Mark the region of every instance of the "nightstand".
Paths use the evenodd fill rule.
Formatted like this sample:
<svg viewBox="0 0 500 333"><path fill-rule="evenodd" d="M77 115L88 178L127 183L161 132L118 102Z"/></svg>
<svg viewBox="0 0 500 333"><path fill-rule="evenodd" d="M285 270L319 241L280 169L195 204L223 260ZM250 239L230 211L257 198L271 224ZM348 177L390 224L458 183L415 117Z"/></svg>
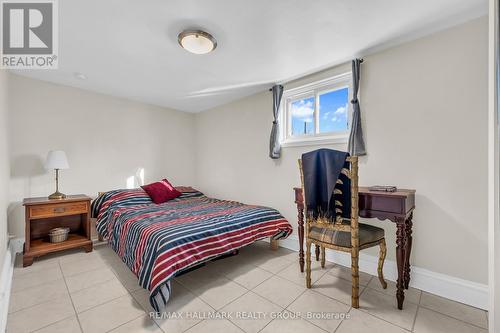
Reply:
<svg viewBox="0 0 500 333"><path fill-rule="evenodd" d="M25 241L23 259L23 267L30 266L35 258L54 252L76 248L84 248L86 252L92 252L92 246L90 224L90 204L91 198L84 195L70 195L63 199L50 200L44 197L38 198L28 198L24 199L23 204L25 207ZM48 234L50 230L57 227L66 227L70 228L70 232L66 241L55 243L50 243Z"/></svg>

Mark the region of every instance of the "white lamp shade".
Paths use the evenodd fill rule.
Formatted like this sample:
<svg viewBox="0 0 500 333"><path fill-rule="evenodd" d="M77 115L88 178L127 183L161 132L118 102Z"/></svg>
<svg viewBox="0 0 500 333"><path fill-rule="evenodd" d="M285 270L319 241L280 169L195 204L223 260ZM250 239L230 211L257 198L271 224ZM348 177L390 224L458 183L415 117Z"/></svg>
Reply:
<svg viewBox="0 0 500 333"><path fill-rule="evenodd" d="M69 169L69 166L65 152L60 150L51 150L53 151L49 151L45 165L45 168L49 170L52 169Z"/></svg>

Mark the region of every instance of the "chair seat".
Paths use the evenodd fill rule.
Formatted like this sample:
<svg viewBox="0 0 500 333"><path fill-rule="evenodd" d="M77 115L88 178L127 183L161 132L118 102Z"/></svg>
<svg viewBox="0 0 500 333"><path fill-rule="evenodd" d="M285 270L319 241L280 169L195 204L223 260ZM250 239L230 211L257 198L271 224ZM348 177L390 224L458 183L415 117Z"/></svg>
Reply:
<svg viewBox="0 0 500 333"><path fill-rule="evenodd" d="M309 234L310 239L342 247L351 247L351 232L337 231L322 227L315 226L311 226ZM379 241L385 237L384 229L370 225L359 223L359 246L361 247L366 244L373 243Z"/></svg>

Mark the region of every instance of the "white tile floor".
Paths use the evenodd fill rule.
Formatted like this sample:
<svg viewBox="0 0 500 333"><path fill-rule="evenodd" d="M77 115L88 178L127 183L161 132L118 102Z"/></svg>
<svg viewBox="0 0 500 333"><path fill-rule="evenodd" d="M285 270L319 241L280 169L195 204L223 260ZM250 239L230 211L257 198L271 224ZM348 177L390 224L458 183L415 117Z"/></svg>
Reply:
<svg viewBox="0 0 500 333"><path fill-rule="evenodd" d="M161 319L150 319L148 293L139 286L135 277L108 246L102 245L89 254L79 251L40 258L29 268L15 267L7 328L9 333L26 332L169 332L245 332L249 333L264 332L385 332L486 332L487 316L484 311L414 289L407 290L404 311L397 310L395 303L395 284L390 282L387 290L381 289L377 278L362 273L360 279L360 310L350 308L350 270L327 262L326 269L320 269L318 262L313 262L313 287L309 290L304 287L304 274L299 272L296 253L282 248L273 252L265 242L259 242L241 250L239 255L210 263L206 266L177 278L173 283L173 295L168 305L170 313L177 314L179 318Z"/></svg>

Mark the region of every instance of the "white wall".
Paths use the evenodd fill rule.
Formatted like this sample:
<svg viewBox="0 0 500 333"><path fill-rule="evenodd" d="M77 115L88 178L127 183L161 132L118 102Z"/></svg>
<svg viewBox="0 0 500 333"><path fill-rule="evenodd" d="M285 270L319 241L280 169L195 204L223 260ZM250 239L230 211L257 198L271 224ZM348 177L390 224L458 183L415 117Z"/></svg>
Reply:
<svg viewBox="0 0 500 333"><path fill-rule="evenodd" d="M9 84L11 168L11 183L9 215L9 230L18 237L24 237L24 212L21 205L23 197L46 196L54 191L53 172L46 171L43 167L47 152L52 149L62 149L67 153L70 169L60 171L60 191L69 194L83 193L95 197L97 192L126 187L127 178L134 176L138 168L145 168L145 183L166 177L177 185L192 185L194 177L194 115L186 113L139 103L27 78L11 74Z"/></svg>
<svg viewBox="0 0 500 333"><path fill-rule="evenodd" d="M499 125L499 113L500 109L499 104L499 59L500 59L498 39L500 38L499 23L499 18L500 0L489 0L489 98L488 141L489 161L488 180L488 210L489 226L488 233L489 237L488 241L489 249L489 312L488 323L490 332L496 332L500 326L500 289L500 199L500 185L499 181L500 171L500 160L499 150L500 146Z"/></svg>
<svg viewBox="0 0 500 333"><path fill-rule="evenodd" d="M0 70L0 267L3 267L3 262L7 246L7 242L8 238L7 233L7 213L8 201L9 179L9 169L8 138L8 90L7 92L9 74L4 70Z"/></svg>
<svg viewBox="0 0 500 333"><path fill-rule="evenodd" d="M487 150L487 18L482 18L382 52L367 56L362 66L361 92L360 96L368 155L360 160L360 184L394 184L403 188L415 188L417 192L412 259L413 265L433 271L481 283L487 283ZM281 160L273 161L268 156L268 143L271 124L271 93L264 92L196 115L197 188L212 196L271 206L278 209L295 225L296 216L292 187L299 185L297 160L302 153L319 147L284 148ZM350 65L343 65L287 85L284 89L350 70ZM389 246L394 248L395 228L390 222L382 223L370 221L385 226ZM346 149L345 145L333 145L329 148ZM394 249L389 250L389 260L394 258Z"/></svg>

